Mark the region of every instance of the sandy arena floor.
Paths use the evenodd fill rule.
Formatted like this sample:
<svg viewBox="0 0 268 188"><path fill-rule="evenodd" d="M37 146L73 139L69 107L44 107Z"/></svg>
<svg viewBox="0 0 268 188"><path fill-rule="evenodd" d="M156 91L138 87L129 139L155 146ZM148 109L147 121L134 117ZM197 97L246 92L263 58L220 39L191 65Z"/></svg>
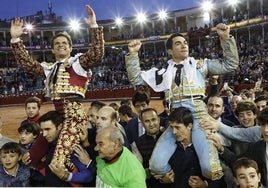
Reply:
<svg viewBox="0 0 268 188"><path fill-rule="evenodd" d="M19 125L21 121L27 118L24 108L24 107L23 103L22 105L11 106L5 107L7 106L0 106L0 116L2 117L3 121L2 134L7 137L9 137L17 141L18 141L18 134L17 130ZM151 100L150 105L150 107L156 108L158 112L158 113L162 112L162 104L160 100ZM41 114L42 114L50 110L54 110L54 106L50 103L46 103L41 106ZM85 110L87 110L90 104L90 102L84 102L84 106ZM108 104L112 102L116 102L120 105L120 101L106 101L104 102Z"/></svg>

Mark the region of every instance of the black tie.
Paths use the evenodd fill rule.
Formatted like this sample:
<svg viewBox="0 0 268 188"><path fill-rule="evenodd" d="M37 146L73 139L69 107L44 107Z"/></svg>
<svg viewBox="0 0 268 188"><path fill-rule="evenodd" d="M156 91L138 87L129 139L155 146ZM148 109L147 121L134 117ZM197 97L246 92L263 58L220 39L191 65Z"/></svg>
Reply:
<svg viewBox="0 0 268 188"><path fill-rule="evenodd" d="M60 63L57 63L52 71L53 71L50 78L50 83L51 81L54 85L56 83L58 74L59 68L62 63L63 62L58 62Z"/></svg>
<svg viewBox="0 0 268 188"><path fill-rule="evenodd" d="M158 85L162 83L163 79L163 74L159 75L158 72L160 70L156 70L155 73L156 85Z"/></svg>
<svg viewBox="0 0 268 188"><path fill-rule="evenodd" d="M167 71L168 63L164 63L166 64L160 65L160 67L155 67L158 68L155 72L156 85L158 85L162 83L163 79L163 74ZM161 74L159 74L160 69L161 70L163 70L165 71Z"/></svg>
<svg viewBox="0 0 268 188"><path fill-rule="evenodd" d="M177 68L177 69L176 73L175 78L174 80L178 87L180 85L181 81L181 69L183 68L183 64L177 64L179 65L175 65L173 66Z"/></svg>

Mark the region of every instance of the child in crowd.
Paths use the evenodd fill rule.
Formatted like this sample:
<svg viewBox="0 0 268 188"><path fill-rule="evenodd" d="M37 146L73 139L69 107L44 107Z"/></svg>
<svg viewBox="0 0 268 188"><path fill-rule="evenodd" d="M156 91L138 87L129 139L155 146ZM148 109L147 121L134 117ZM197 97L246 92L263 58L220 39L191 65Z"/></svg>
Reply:
<svg viewBox="0 0 268 188"><path fill-rule="evenodd" d="M18 143L14 142L9 142L5 144L1 147L0 153L1 163L2 163L0 167L0 187L24 187L29 186L30 171L29 167L25 166L21 161L22 155L22 149L20 145Z"/></svg>
<svg viewBox="0 0 268 188"><path fill-rule="evenodd" d="M33 143L40 133L40 126L36 123L30 123L28 122L23 124L18 128L19 138L19 142L22 147L25 151L25 152L29 150Z"/></svg>
<svg viewBox="0 0 268 188"><path fill-rule="evenodd" d="M235 180L237 184L240 188L249 188L247 187L255 188L259 188L260 181L261 177L257 163L254 160L244 157L237 159L236 161L233 165L233 172Z"/></svg>
<svg viewBox="0 0 268 188"><path fill-rule="evenodd" d="M22 125L18 128L19 138L19 143L21 146L23 150L23 153L28 152L30 149L32 145L40 133L41 129L39 125L40 124L34 123L25 122L24 124L20 124ZM30 186L36 186L40 187L44 186L44 180L45 170L44 168L39 170L35 169L32 166L30 169Z"/></svg>

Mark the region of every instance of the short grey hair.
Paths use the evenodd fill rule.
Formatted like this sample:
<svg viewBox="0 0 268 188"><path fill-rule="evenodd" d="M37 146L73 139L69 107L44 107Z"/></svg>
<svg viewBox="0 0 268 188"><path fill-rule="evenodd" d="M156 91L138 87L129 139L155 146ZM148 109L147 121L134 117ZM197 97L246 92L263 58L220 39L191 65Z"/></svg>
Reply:
<svg viewBox="0 0 268 188"><path fill-rule="evenodd" d="M121 131L118 127L112 126L107 126L109 127L104 127L99 130L98 133L99 134L101 132L105 131L109 132L109 138L112 142L113 141L119 140L120 146L123 146L124 144L124 137Z"/></svg>
<svg viewBox="0 0 268 188"><path fill-rule="evenodd" d="M123 135L121 131L118 127L113 127L112 131L110 133L110 138L112 141L119 140L121 146L125 145L124 144L124 139Z"/></svg>

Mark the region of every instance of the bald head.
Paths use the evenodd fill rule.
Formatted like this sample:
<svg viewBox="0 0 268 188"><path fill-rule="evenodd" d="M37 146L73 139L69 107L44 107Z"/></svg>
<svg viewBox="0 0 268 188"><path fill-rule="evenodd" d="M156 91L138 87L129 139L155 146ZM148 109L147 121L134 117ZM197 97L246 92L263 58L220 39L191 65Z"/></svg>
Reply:
<svg viewBox="0 0 268 188"><path fill-rule="evenodd" d="M213 96L208 99L207 106L209 115L213 117L213 118L217 120L221 115L224 111L224 106L223 99L221 97L217 96Z"/></svg>
<svg viewBox="0 0 268 188"><path fill-rule="evenodd" d="M96 128L99 129L105 127L111 126L115 126L117 121L118 121L118 117L117 112L114 110L115 109L109 106L105 106L103 107L98 111L97 115L97 119Z"/></svg>

